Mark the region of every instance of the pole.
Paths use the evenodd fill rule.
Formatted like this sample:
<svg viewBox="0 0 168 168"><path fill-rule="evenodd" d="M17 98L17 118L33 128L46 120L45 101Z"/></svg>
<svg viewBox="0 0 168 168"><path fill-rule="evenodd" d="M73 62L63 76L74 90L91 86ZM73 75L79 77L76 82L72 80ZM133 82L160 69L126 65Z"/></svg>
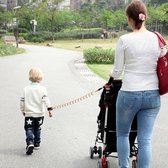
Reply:
<svg viewBox="0 0 168 168"><path fill-rule="evenodd" d="M17 6L12 9L16 10L15 14L16 20L15 21L14 34L16 42L16 47L18 48L19 47L19 43L18 38L19 37L18 24L19 24L17 11L20 7L21 9L21 6Z"/></svg>

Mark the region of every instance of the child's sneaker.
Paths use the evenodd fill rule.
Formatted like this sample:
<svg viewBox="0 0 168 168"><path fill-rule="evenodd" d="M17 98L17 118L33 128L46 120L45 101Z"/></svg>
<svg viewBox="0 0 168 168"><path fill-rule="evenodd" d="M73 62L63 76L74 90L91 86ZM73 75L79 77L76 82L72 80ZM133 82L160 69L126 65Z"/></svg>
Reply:
<svg viewBox="0 0 168 168"><path fill-rule="evenodd" d="M31 155L33 153L34 145L33 144L29 144L26 148L26 153L27 155Z"/></svg>
<svg viewBox="0 0 168 168"><path fill-rule="evenodd" d="M40 148L40 143L35 143L34 145L34 149L37 150L41 149Z"/></svg>

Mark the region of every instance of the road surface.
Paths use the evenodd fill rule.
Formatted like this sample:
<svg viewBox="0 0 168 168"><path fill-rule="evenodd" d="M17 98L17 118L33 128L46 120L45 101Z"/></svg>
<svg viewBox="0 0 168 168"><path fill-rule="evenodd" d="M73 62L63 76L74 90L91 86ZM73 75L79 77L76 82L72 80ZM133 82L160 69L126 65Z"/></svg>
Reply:
<svg viewBox="0 0 168 168"><path fill-rule="evenodd" d="M47 88L49 96L53 105L58 105L77 98L97 89L103 85L105 81L92 78L92 75L88 74L84 77L85 69L82 67L78 68L74 62L82 58L82 54L77 52L47 47L24 45L20 46L26 49L26 53L13 56L1 57L0 60L0 128L0 168L80 168L96 168L98 159L96 156L92 161L89 157L89 148L94 145L97 128L97 124L96 122L99 111L98 103L100 96L100 91L91 97L73 105L58 110L54 110L52 119L46 115L44 123L42 127L42 140L40 150L34 152L32 155L28 156L25 153L25 135L23 126L24 124L24 119L19 109L19 101L24 87L29 84L28 77L28 72L31 67L40 67L44 73L44 79L41 83ZM153 144L153 159L151 168L168 168L168 138L167 134L168 130L168 95L162 97L162 106L161 111L155 125ZM118 160L113 158L109 158L112 168L117 168L117 164Z"/></svg>

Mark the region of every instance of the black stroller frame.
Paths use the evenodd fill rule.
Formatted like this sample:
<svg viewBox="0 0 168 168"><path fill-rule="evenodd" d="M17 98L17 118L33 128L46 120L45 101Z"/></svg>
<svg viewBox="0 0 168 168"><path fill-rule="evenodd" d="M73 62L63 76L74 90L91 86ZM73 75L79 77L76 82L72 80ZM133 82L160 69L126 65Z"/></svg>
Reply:
<svg viewBox="0 0 168 168"><path fill-rule="evenodd" d="M99 103L100 108L100 112L97 118L98 128L97 134L94 147L90 147L90 158L93 159L94 155L94 154L98 154L98 156L100 159L97 164L97 168L110 168L110 163L107 157L112 157L119 158L115 155L112 155L113 152L117 152L116 141L116 126L115 122L116 106L116 102L117 96L121 86L122 81L120 80L114 80L111 85L110 79L108 83L104 87ZM137 163L138 147L137 143L135 143L135 141L137 134L137 125L136 116L131 126L131 130L129 138L130 142L130 157L135 157L135 158L132 162L132 168L136 168ZM103 143L103 148L102 150L102 146L97 147L97 143ZM112 126L111 122L112 123L114 124Z"/></svg>

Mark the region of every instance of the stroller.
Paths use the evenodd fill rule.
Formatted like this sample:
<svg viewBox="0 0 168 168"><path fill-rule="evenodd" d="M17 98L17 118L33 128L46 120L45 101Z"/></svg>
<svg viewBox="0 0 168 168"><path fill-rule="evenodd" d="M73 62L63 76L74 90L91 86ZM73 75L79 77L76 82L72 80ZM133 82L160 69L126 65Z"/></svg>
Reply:
<svg viewBox="0 0 168 168"><path fill-rule="evenodd" d="M98 154L98 157L101 158L98 162L97 164L97 168L110 168L110 163L107 158L108 157L118 157L112 155L113 152L117 152L116 143L116 102L117 96L121 86L122 82L121 80L114 80L110 86L110 79L107 85L104 86L103 89L99 102L100 111L98 117L97 116L98 129L94 147L90 147L90 158L93 159L94 155L94 154ZM137 134L137 122L136 117L135 117L131 127L131 130L129 138L130 142L130 157L136 156L135 157L137 158L132 161L132 168L136 168L138 151L137 143L135 143L135 141ZM102 146L97 147L97 143L103 143L103 149Z"/></svg>

